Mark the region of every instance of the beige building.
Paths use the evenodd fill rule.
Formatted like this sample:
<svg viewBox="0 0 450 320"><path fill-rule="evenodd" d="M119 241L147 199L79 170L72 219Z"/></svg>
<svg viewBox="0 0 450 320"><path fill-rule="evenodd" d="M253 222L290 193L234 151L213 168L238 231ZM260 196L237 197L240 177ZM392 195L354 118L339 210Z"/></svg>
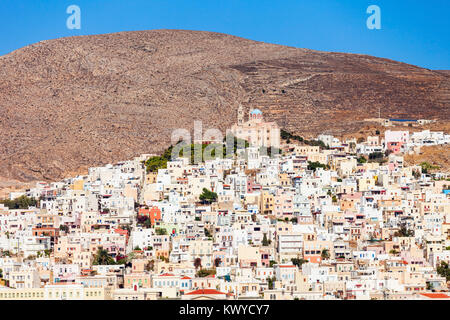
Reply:
<svg viewBox="0 0 450 320"><path fill-rule="evenodd" d="M278 126L275 122L264 122L262 112L258 109L253 109L249 114L249 118L247 122L244 122L244 116L242 106L239 106L238 115L238 123L232 126L231 131L234 136L240 139L247 140L251 146L260 146L280 148L280 130Z"/></svg>
<svg viewBox="0 0 450 320"><path fill-rule="evenodd" d="M86 288L79 284L53 284L51 285L47 285L42 288L19 289L5 288L0 290L0 300L105 300L105 288Z"/></svg>
<svg viewBox="0 0 450 320"><path fill-rule="evenodd" d="M212 246L212 241L194 240L196 241L191 241L189 244L189 250L188 250L190 255L192 264L193 264L196 258L200 258L201 260L201 264L202 268L212 268L213 266L212 255L213 251Z"/></svg>
<svg viewBox="0 0 450 320"><path fill-rule="evenodd" d="M27 269L22 269L15 271L11 271L9 275L9 286L12 288L21 289L25 289L38 288L40 285L40 281L39 274L37 270L33 268Z"/></svg>
<svg viewBox="0 0 450 320"><path fill-rule="evenodd" d="M258 247L239 245L238 250L238 260L241 267L246 267L253 266L257 267L261 266L261 259L260 248Z"/></svg>

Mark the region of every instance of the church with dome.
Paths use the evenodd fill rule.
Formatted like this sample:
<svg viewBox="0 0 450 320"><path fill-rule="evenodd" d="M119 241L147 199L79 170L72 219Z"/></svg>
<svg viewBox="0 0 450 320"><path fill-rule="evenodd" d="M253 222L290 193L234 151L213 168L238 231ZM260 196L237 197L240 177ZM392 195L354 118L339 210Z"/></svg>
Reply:
<svg viewBox="0 0 450 320"><path fill-rule="evenodd" d="M242 105L239 105L237 123L231 127L231 131L236 138L247 140L251 146L258 146L273 147L280 148L280 130L276 122L265 122L264 120L262 111L256 108L251 110L248 115L248 120L245 122L244 115L244 111Z"/></svg>

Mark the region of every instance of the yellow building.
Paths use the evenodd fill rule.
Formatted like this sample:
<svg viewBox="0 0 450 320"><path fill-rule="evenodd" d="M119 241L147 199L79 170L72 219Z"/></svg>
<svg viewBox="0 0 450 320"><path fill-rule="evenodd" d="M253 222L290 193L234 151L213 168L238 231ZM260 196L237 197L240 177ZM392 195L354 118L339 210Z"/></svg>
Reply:
<svg viewBox="0 0 450 320"><path fill-rule="evenodd" d="M265 214L271 214L274 208L274 196L271 194L267 192L262 192L260 200L260 213Z"/></svg>
<svg viewBox="0 0 450 320"><path fill-rule="evenodd" d="M78 191L84 190L84 180L82 179L78 179L74 181L72 187L73 190L80 190Z"/></svg>

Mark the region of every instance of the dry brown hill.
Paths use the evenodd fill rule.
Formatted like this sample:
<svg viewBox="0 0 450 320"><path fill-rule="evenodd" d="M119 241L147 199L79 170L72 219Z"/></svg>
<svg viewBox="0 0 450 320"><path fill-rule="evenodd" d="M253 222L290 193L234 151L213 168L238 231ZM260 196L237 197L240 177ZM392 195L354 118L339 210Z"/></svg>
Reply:
<svg viewBox="0 0 450 320"><path fill-rule="evenodd" d="M437 171L449 173L450 171L450 157L449 146L435 145L437 146L432 146L422 147L419 153L415 154L409 154L405 155L404 159L407 165L419 165L424 162L426 162L434 166L440 167Z"/></svg>
<svg viewBox="0 0 450 320"><path fill-rule="evenodd" d="M433 71L394 61L362 55L320 52L257 42L219 33L175 30L156 30L65 38L40 42L17 50L0 58L0 177L25 181L40 179L56 179L83 168L131 158L142 153L158 152L168 145L173 128L193 128L193 120L202 120L205 127L227 128L235 121L238 101L248 108L258 106L269 120L275 120L281 126L292 132L306 135L324 131L339 134L357 128L363 119L377 116L379 106L384 116L449 119L450 75L446 72Z"/></svg>

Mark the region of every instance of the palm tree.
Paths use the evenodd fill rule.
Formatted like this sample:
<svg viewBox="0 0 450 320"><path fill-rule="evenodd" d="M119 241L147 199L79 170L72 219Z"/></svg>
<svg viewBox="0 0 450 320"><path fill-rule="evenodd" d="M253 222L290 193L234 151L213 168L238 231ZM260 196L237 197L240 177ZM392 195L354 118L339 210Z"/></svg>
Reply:
<svg viewBox="0 0 450 320"><path fill-rule="evenodd" d="M110 265L115 264L115 262L113 258L108 254L107 250L103 249L104 248L99 248L95 257L94 258L93 265Z"/></svg>

